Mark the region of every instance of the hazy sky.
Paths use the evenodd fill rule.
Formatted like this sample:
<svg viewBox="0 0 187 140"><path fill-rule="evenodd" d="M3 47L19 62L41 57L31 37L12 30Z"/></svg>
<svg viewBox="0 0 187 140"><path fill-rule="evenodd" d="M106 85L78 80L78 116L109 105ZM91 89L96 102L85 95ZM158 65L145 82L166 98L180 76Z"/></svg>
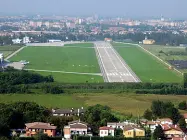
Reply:
<svg viewBox="0 0 187 140"><path fill-rule="evenodd" d="M128 17L157 17L161 15L162 13L164 17L179 18L187 18L187 0L0 0L0 13L7 14L14 14L12 13L19 14L48 14L71 15L86 15L97 14L103 16L118 16L116 15L122 16L124 15Z"/></svg>

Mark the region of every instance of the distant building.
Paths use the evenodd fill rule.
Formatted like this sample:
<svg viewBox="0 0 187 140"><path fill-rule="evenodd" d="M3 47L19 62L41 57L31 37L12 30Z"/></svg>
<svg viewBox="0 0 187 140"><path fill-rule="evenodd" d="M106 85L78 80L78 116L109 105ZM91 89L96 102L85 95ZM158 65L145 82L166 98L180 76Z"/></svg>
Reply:
<svg viewBox="0 0 187 140"><path fill-rule="evenodd" d="M88 127L87 128L87 123L79 121L71 121L73 122L69 122L67 126L64 126L64 131L63 129L64 133L64 138L69 139L70 139L72 135L77 135L81 136L82 134L82 136L87 135Z"/></svg>
<svg viewBox="0 0 187 140"><path fill-rule="evenodd" d="M39 122L35 122L33 123L29 123L25 124L26 128L25 127L26 132L26 136L30 136L29 137L36 135L38 132L42 131L45 135L46 134L50 137L54 137L56 134L56 126L53 126L48 123Z"/></svg>
<svg viewBox="0 0 187 140"><path fill-rule="evenodd" d="M151 45L155 43L155 40L151 39L148 39L146 36L145 39L141 42L143 42L143 44L147 45Z"/></svg>
<svg viewBox="0 0 187 140"><path fill-rule="evenodd" d="M107 42L112 42L112 38L105 38L104 40Z"/></svg>
<svg viewBox="0 0 187 140"><path fill-rule="evenodd" d="M115 129L110 127L104 126L105 127L100 127L99 130L99 135L100 137L113 136L114 138L114 133Z"/></svg>
<svg viewBox="0 0 187 140"><path fill-rule="evenodd" d="M114 129L119 129L119 128L123 130L126 126L131 125L135 125L135 123L127 122L128 121L124 122L117 122L119 123L113 122L109 122L107 123L107 127L116 128Z"/></svg>
<svg viewBox="0 0 187 140"><path fill-rule="evenodd" d="M3 53L0 53L0 63L3 63L4 59L4 57Z"/></svg>
<svg viewBox="0 0 187 140"><path fill-rule="evenodd" d="M21 42L22 40L18 38L16 39L12 39L13 44L21 44Z"/></svg>
<svg viewBox="0 0 187 140"><path fill-rule="evenodd" d="M25 36L23 39L23 44L31 43L30 42L30 41L29 37Z"/></svg>
<svg viewBox="0 0 187 140"><path fill-rule="evenodd" d="M85 112L84 108L83 107L80 109L72 109L74 108L70 109L58 109L54 110L53 108L52 112L53 116L79 116L84 114Z"/></svg>
<svg viewBox="0 0 187 140"><path fill-rule="evenodd" d="M60 40L50 39L52 40L48 40L49 43L59 42L63 42Z"/></svg>

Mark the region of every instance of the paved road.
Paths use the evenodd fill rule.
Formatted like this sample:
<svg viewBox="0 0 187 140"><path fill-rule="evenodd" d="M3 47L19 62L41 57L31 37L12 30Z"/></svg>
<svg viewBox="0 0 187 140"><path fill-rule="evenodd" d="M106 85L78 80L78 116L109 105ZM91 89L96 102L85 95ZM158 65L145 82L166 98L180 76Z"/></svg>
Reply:
<svg viewBox="0 0 187 140"><path fill-rule="evenodd" d="M95 46L95 48L98 59L100 66L105 82L141 82L139 78L136 75L125 62L112 46L110 43L102 41L103 42L94 42Z"/></svg>

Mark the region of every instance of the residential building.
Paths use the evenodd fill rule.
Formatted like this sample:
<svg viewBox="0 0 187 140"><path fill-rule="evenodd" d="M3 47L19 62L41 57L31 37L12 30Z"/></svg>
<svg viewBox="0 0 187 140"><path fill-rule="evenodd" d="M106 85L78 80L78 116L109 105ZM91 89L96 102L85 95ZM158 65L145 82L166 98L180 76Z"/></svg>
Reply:
<svg viewBox="0 0 187 140"><path fill-rule="evenodd" d="M83 114L84 114L85 110L83 107L79 109L72 109L74 108L70 109L55 109L57 110L53 109L52 112L53 116L79 116Z"/></svg>
<svg viewBox="0 0 187 140"><path fill-rule="evenodd" d="M159 124L167 124L172 125L173 123L173 121L169 118L163 118L161 119L157 119L156 121L161 123Z"/></svg>
<svg viewBox="0 0 187 140"><path fill-rule="evenodd" d="M131 122L126 121L124 122L116 122L118 123L114 122L109 122L107 123L107 127L116 128L114 129L119 129L119 128L123 130L125 126L131 125L135 125L135 123L131 123Z"/></svg>
<svg viewBox="0 0 187 140"><path fill-rule="evenodd" d="M105 127L100 127L99 130L99 136L102 137L110 136L114 136L114 133L115 129L110 127L104 126Z"/></svg>
<svg viewBox="0 0 187 140"><path fill-rule="evenodd" d="M87 135L88 129L87 123L83 122L82 123L79 119L79 121L75 121L69 122L67 126L64 127L64 138L68 139L71 138L72 135Z"/></svg>
<svg viewBox="0 0 187 140"><path fill-rule="evenodd" d="M48 123L39 122L35 122L33 123L29 123L25 124L26 128L25 127L26 132L26 136L33 136L37 134L37 133L41 131L45 134L46 134L50 137L54 137L56 134L56 126L54 126Z"/></svg>
<svg viewBox="0 0 187 140"><path fill-rule="evenodd" d="M157 126L161 124L160 123L159 121L147 121L146 123L146 127L148 127L151 131L153 133Z"/></svg>
<svg viewBox="0 0 187 140"><path fill-rule="evenodd" d="M134 126L127 126L129 127L125 127L123 131L123 134L125 138L130 138L141 137L145 137L145 130L142 128L141 128Z"/></svg>
<svg viewBox="0 0 187 140"><path fill-rule="evenodd" d="M175 138L184 137L185 135L185 134L178 125L173 125L165 124L160 125L162 126L165 136L167 139Z"/></svg>

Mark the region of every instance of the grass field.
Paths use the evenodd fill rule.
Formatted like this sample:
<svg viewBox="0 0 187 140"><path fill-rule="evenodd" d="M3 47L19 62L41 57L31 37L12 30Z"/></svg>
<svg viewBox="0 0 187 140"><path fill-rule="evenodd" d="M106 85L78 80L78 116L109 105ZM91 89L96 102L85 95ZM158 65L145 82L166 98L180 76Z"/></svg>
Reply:
<svg viewBox="0 0 187 140"><path fill-rule="evenodd" d="M74 47L94 47L94 44L92 43L75 43L73 44L66 44L63 46L69 47L67 46Z"/></svg>
<svg viewBox="0 0 187 140"><path fill-rule="evenodd" d="M86 73L100 73L100 69L97 60L94 48L74 48L76 47L71 48L65 47L66 48L60 47L27 47L11 58L10 57L10 61L16 61L25 60L31 62L24 68L29 69L45 70L58 71L75 72Z"/></svg>
<svg viewBox="0 0 187 140"><path fill-rule="evenodd" d="M121 45L120 43L114 43L113 45L118 52L124 59L131 68L143 82L173 82L171 83L177 82L181 82L182 80L182 75L179 74L174 71L168 69L168 67L167 67L158 60L152 56L143 51L142 49L133 45L125 44Z"/></svg>
<svg viewBox="0 0 187 140"><path fill-rule="evenodd" d="M0 53L3 53L4 55L4 57L6 57L12 53L20 48L20 46L0 46Z"/></svg>
<svg viewBox="0 0 187 140"><path fill-rule="evenodd" d="M144 111L150 107L153 100L170 101L174 103L176 105L180 102L184 100L187 100L186 96L182 96L162 95L146 95L126 94L87 94L81 95L83 94L64 95L60 95L42 94L20 94L2 95L1 93L0 98L0 103L7 103L19 101L30 101L35 102L41 105L45 106L49 108L56 108L54 107L63 108L73 108L71 107L77 108L83 106L85 107L97 104L106 105L112 108L113 111L118 112L125 114L132 114L135 116L142 115Z"/></svg>
<svg viewBox="0 0 187 140"><path fill-rule="evenodd" d="M152 45L142 45L142 47L143 47L157 56L166 61L169 60L174 60L172 59L177 60L187 60L187 56L181 55L169 55L169 56L162 53L158 53L161 51L165 52L166 53L171 52L169 51L176 52L185 52L185 48L183 47L176 47L168 46Z"/></svg>
<svg viewBox="0 0 187 140"><path fill-rule="evenodd" d="M36 72L44 76L52 75L56 82L71 83L84 83L88 82L89 83L103 83L104 81L102 76L90 75L84 75L74 74L60 73L44 72Z"/></svg>

